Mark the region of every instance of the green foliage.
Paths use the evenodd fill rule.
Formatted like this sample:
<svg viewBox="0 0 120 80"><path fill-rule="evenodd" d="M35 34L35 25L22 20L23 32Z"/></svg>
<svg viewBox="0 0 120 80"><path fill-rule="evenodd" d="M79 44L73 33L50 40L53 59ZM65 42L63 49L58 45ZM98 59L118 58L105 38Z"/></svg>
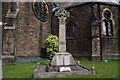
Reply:
<svg viewBox="0 0 120 80"><path fill-rule="evenodd" d="M3 78L28 78L32 78L33 72L36 66L36 63L30 62L28 63L14 64L15 65L10 64L12 65L4 65L3 68ZM7 80L8 80L10 79L5 79ZM11 79L11 80L12 80L13 79ZM15 79L15 80L16 80L17 79ZM18 80L19 80L20 79L18 79ZM3 80L4 80L4 79L3 79Z"/></svg>
<svg viewBox="0 0 120 80"><path fill-rule="evenodd" d="M55 78L75 78L73 79L77 78L77 80L80 78L85 78L82 80L87 80L85 79L90 80L98 80L96 79L92 79L95 78L100 78L100 80L104 80L105 79L106 80L120 80L118 79L111 79L114 78L118 78L119 73L118 70L119 70L118 61L111 61L107 62L107 63L103 61L98 61L100 62L96 61L91 61L87 60L89 61L80 61L80 65L81 64L85 66L90 69L94 66L96 69L96 75L90 74L89 75L85 74L76 74L78 75L75 74L63 76L64 77L58 76L53 77L55 76L52 77ZM101 78L105 78L103 79ZM89 78L91 79L88 79Z"/></svg>
<svg viewBox="0 0 120 80"><path fill-rule="evenodd" d="M58 50L58 37L54 35L49 35L46 39L44 43L44 47L46 54L45 56L51 59L53 56Z"/></svg>

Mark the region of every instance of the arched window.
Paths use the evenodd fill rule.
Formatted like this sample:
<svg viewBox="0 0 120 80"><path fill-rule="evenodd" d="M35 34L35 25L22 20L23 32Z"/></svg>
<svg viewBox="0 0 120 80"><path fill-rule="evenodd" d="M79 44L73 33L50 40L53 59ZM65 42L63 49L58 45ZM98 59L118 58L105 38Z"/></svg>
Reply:
<svg viewBox="0 0 120 80"><path fill-rule="evenodd" d="M75 34L75 29L76 25L75 22L71 21L70 19L66 25L66 35L67 39L74 38Z"/></svg>
<svg viewBox="0 0 120 80"><path fill-rule="evenodd" d="M113 34L112 35L113 31L112 32L113 28L112 30L113 26L113 23L111 19L111 15L112 15L110 11L109 10L105 10L103 13L104 18L102 22L102 35L105 36L112 36Z"/></svg>
<svg viewBox="0 0 120 80"><path fill-rule="evenodd" d="M16 11L17 3L15 2L10 2L9 5L10 12L13 13Z"/></svg>

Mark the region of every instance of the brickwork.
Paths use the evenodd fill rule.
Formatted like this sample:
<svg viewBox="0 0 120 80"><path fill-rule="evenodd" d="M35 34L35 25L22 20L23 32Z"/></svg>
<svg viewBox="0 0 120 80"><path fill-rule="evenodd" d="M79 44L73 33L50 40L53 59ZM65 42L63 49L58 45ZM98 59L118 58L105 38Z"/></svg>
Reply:
<svg viewBox="0 0 120 80"><path fill-rule="evenodd" d="M19 9L17 20L17 25L15 31L15 55L19 57L22 56L29 56L27 57L39 56L45 39L50 33L58 36L59 31L59 27L58 18L56 17L55 16L54 12L50 15L48 20L45 22L41 22L35 15L32 9L32 3L24 3L20 2L22 3L18 3L18 11ZM90 3L86 3L84 4L72 7L66 9L69 13L70 11L70 17L66 19L68 20L65 22L69 22L69 20L73 20L73 23L74 21L76 25L75 28L75 34L74 38L67 39L67 51L71 53L74 57L78 57L83 56L91 58L92 52L92 34L91 30L92 20L93 15L92 12L93 7L91 6L94 5ZM95 3L94 7L94 11L96 15L96 16L101 23L102 19L102 13L105 8L109 8L113 15L113 36L111 37L104 37L100 35L102 34L97 34L97 36L101 36L100 39L100 44L101 54L104 55L115 54L119 52L118 47L118 32L120 24L120 16L119 18L120 13L118 9L118 6L114 5L110 5L102 3ZM8 8L8 3L4 3L3 6L4 9L2 13L3 21L5 21L5 16L7 12ZM97 26L101 29L101 25ZM50 8L53 5L49 5ZM52 12L52 8L48 10L51 10ZM100 31L101 33L101 30Z"/></svg>
<svg viewBox="0 0 120 80"><path fill-rule="evenodd" d="M77 25L76 27L75 25L75 37L72 39L67 39L67 51L71 53L72 55L77 57L82 56L88 56L88 58L91 54L91 30L90 32L91 24L91 19L92 15L91 10L91 5L89 4L85 5L84 5L71 8L67 9L68 11L69 13L70 11L70 18L68 18L67 21L69 21L69 19L74 19L74 20ZM58 21L57 17L54 17L53 15L52 19L53 23L52 21L52 34L58 35Z"/></svg>
<svg viewBox="0 0 120 80"><path fill-rule="evenodd" d="M114 55L119 53L118 46L118 22L119 24L118 20L119 22L118 17L119 13L118 12L118 7L110 5L104 5L106 4L100 6L100 14L102 14L103 10L106 8L110 9L111 13L112 11L113 16L112 21L113 19L113 36L109 37L102 37L101 39L101 43L102 49L101 47L102 51L102 56L109 55L107 56L112 55ZM100 15L101 19L102 19L102 17L104 16Z"/></svg>
<svg viewBox="0 0 120 80"><path fill-rule="evenodd" d="M19 3L18 6L19 11L18 18L18 22L16 32L16 55L19 56L36 56L40 55L40 49L42 44L43 46L43 42L46 37L49 33L49 30L48 25L45 24L49 22L43 23L41 23L34 14L32 8L32 3Z"/></svg>
<svg viewBox="0 0 120 80"><path fill-rule="evenodd" d="M91 32L92 18L92 8L93 8L91 3L86 3L88 4L85 4L78 6L67 9L70 14L70 18L66 19L69 21L69 19L73 19L77 25L75 28L75 37L71 39L67 39L67 51L71 53L72 55L76 57L85 56L91 58L92 52L92 36ZM118 6L106 4L100 3L95 3L94 6L94 11L97 18L99 22L101 23L102 17L102 13L105 8L109 8L113 14L113 19L114 23L113 28L113 34L114 34L113 36L109 38L105 37L102 37L101 34L102 33L97 34L97 36L101 36L100 38L101 42L99 45L99 46L101 50L98 50L103 52L100 52L101 57L102 56L111 54L111 55L118 54L119 50L118 49L118 20L119 22L118 17L119 13L118 12ZM58 21L57 17L53 16L52 17L52 34L57 35L58 35L58 28L59 30L58 25ZM98 28L99 27L100 27L100 31L101 33L101 24L99 24Z"/></svg>
<svg viewBox="0 0 120 80"><path fill-rule="evenodd" d="M2 9L5 9L3 10L2 11L2 21L5 22L5 18L8 10L8 4L10 4L6 2L2 2Z"/></svg>

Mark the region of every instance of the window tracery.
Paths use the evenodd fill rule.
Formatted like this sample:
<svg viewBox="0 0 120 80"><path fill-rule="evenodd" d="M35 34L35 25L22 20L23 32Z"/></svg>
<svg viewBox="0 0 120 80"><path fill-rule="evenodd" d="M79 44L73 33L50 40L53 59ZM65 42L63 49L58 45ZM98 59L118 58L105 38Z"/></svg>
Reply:
<svg viewBox="0 0 120 80"><path fill-rule="evenodd" d="M102 21L102 35L105 36L112 36L113 34L113 22L111 18L112 18L112 14L110 10L105 10L104 12L103 10L103 15L104 19Z"/></svg>

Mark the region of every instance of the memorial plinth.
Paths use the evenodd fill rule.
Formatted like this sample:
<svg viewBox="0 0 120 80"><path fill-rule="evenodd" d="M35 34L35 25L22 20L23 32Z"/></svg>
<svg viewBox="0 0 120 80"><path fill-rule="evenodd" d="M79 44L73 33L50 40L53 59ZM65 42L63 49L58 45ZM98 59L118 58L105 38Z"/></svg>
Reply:
<svg viewBox="0 0 120 80"><path fill-rule="evenodd" d="M69 18L70 14L63 8L61 8L54 14L58 17L59 21L59 52L55 53L55 54L49 65L45 66L47 67L42 67L42 65L38 64L35 70L34 71L34 78L43 78L53 76L61 76L75 74L92 74L92 71L89 69L79 64L77 64L71 54L66 51L66 25L65 27L66 23L67 22L65 22L68 16Z"/></svg>

